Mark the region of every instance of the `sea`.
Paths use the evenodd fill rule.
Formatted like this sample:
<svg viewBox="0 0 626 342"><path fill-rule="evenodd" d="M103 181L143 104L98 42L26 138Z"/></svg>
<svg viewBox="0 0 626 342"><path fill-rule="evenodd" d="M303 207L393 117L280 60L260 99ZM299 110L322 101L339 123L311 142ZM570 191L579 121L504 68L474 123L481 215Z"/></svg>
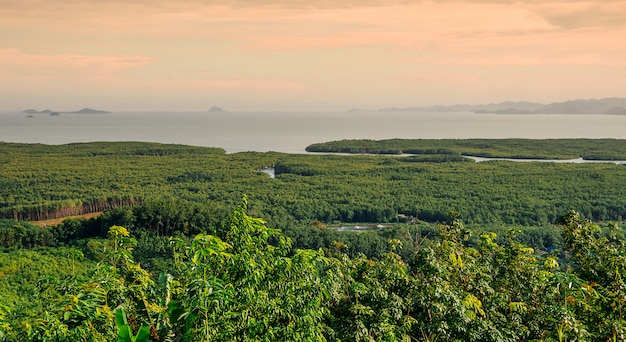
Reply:
<svg viewBox="0 0 626 342"><path fill-rule="evenodd" d="M188 112L166 111L140 112L116 112L104 114L76 114L64 113L60 115L38 114L28 115L18 111L0 112L0 142L59 144L100 141L135 141L169 143L197 146L220 147L228 153L251 151L265 152L304 153L309 144L348 139L380 139L403 138L409 139L518 138L542 139L547 138L605 138L626 139L626 115L537 114L527 115L473 113L469 112L393 112L371 111L335 112Z"/></svg>

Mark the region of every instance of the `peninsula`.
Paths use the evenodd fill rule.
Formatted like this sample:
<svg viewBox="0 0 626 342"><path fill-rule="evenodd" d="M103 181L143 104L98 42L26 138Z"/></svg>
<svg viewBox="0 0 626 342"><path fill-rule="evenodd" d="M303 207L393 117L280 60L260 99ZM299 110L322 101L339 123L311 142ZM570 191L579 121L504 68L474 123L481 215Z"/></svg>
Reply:
<svg viewBox="0 0 626 342"><path fill-rule="evenodd" d="M501 114L595 114L618 115L626 115L626 98L613 98L593 99L580 99L546 104L522 101L514 102L510 101L506 102L477 105L460 104L448 106L435 106L392 108L384 108L378 110L384 112L410 111L417 112L467 112Z"/></svg>

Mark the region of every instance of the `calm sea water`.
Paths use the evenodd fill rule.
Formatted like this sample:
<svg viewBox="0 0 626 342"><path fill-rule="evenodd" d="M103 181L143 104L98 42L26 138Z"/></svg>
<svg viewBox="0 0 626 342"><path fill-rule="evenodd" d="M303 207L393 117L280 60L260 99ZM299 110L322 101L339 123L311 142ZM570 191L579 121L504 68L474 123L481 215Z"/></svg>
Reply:
<svg viewBox="0 0 626 342"><path fill-rule="evenodd" d="M246 151L274 151L292 153L302 153L307 146L314 143L345 139L432 138L613 138L626 139L626 116L610 115L508 115L461 113L387 112L142 112L117 112L109 114L63 114L56 116L37 114L31 117L19 112L0 112L0 141L9 142L60 144L75 142L108 141L140 141L182 144L200 146L221 147L230 153Z"/></svg>

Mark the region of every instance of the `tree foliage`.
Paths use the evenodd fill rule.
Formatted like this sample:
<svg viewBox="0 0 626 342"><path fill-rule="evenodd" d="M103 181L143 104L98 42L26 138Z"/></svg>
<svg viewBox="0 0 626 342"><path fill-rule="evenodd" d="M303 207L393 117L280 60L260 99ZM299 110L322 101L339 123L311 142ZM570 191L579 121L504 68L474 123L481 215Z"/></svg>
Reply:
<svg viewBox="0 0 626 342"><path fill-rule="evenodd" d="M170 237L172 262L167 269L148 271L134 260L133 251L138 242L125 227L112 225L104 242L105 256L91 271L76 272L74 265L60 278L44 277L36 284L35 306L26 306L26 298L0 303L0 326L3 338L10 341L111 341L175 341L270 340L293 341L569 341L624 340L625 327L622 315L624 303L625 239L618 227L613 225L604 230L572 211L562 218L563 250L544 255L514 240L515 231L508 234L506 243L498 244L496 233L484 233L476 241L461 221L454 217L449 223L438 226L430 238L417 235L411 240L388 239L385 253L374 260L363 255L351 258L345 253L347 245L338 242L328 251L292 249L291 240L275 229L268 228L263 220L250 216L246 197L214 235L201 233L190 239ZM80 253L68 249L66 262L84 262ZM12 269L2 266L0 270L6 274Z"/></svg>

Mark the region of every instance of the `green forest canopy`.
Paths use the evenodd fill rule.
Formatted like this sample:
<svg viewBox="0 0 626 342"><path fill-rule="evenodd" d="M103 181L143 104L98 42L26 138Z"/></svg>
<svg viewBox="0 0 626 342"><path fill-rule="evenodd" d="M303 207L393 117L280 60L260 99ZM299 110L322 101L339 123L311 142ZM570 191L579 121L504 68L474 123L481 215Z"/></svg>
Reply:
<svg viewBox="0 0 626 342"><path fill-rule="evenodd" d="M554 223L565 212L573 208L595 221L622 220L626 211L625 166L611 163L578 164L560 163L520 163L501 161L475 163L459 156L435 154L425 156L401 157L357 155L353 156L268 153L255 152L226 154L220 149L147 143L95 143L60 145L17 144L2 143L0 149L0 216L14 219L37 220L142 203L146 201L175 199L198 203L210 202L224 206L234 206L242 194L250 194L250 207L274 226L283 228L301 222L319 221L328 224L336 222L396 222L399 213L432 222L445 221L450 211L457 211L467 224L502 224L541 225ZM275 167L276 179L256 171L265 167ZM597 153L609 153L603 147L606 141L600 139ZM594 140L579 140L584 146L591 146ZM614 140L614 144L624 145L624 141ZM510 140L502 140L501 145L510 144ZM538 143L532 142L533 148L538 148Z"/></svg>
<svg viewBox="0 0 626 342"><path fill-rule="evenodd" d="M591 160L626 160L626 141L617 139L400 139L374 140L363 139L359 140L344 140L313 144L305 148L309 152L360 153L379 154L448 154L498 158L545 159L572 159L581 158Z"/></svg>

